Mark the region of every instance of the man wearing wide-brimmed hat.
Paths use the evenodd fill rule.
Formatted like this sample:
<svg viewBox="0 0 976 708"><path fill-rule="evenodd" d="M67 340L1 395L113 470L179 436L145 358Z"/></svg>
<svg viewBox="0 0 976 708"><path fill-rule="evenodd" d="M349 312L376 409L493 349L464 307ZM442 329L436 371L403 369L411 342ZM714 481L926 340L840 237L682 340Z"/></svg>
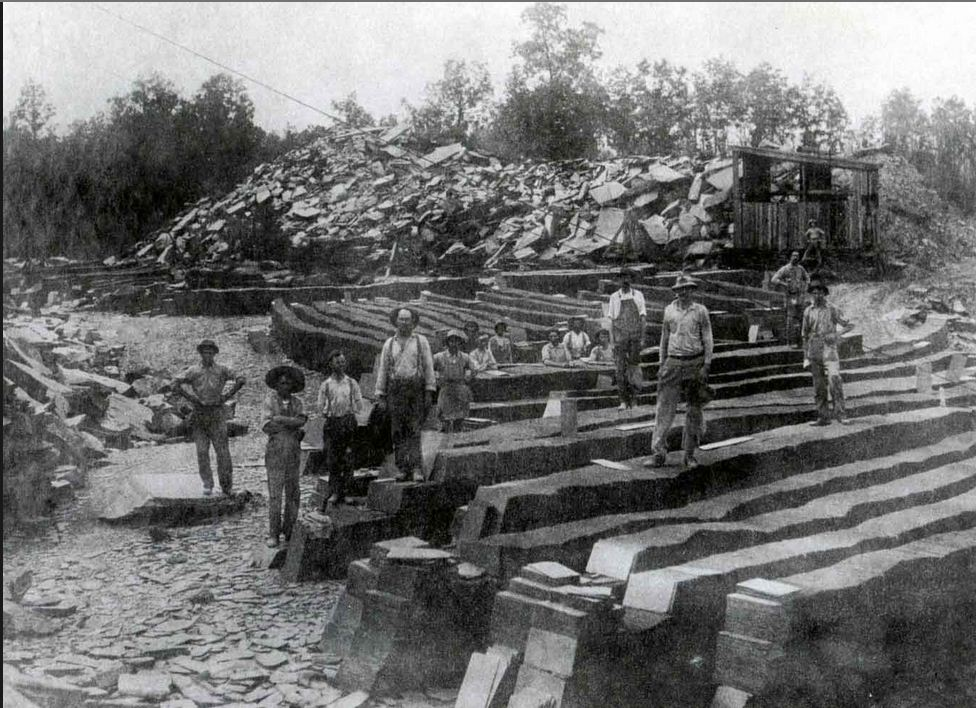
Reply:
<svg viewBox="0 0 976 708"><path fill-rule="evenodd" d="M269 524L268 547L277 547L281 532L288 539L297 516L300 500L299 472L303 427L307 421L302 402L297 396L305 387L304 373L294 366L278 365L266 373L265 382L272 390L268 392L263 405L263 430L268 436L265 459L268 478ZM282 505L284 505L284 519L282 522Z"/></svg>
<svg viewBox="0 0 976 708"><path fill-rule="evenodd" d="M245 384L244 376L216 363L214 359L219 349L214 341L205 338L197 347L201 360L199 365L189 367L173 380L180 391L194 407L190 422L193 440L196 447L199 473L202 481L204 495L210 495L213 490L213 477L208 450L212 444L216 453L218 477L222 491L227 495L233 494L232 463L230 453L224 404L236 394ZM230 390L225 393L224 388L229 381L234 382Z"/></svg>
<svg viewBox="0 0 976 708"><path fill-rule="evenodd" d="M844 317L840 310L826 301L829 290L822 281L816 280L811 282L808 290L814 301L804 312L802 328L805 355L810 367L813 381L818 418L810 425L821 426L830 424L831 420L828 396L832 399L834 416L842 424L846 424L845 404L840 369L837 326L842 325L844 334L853 329L853 325Z"/></svg>
<svg viewBox="0 0 976 708"><path fill-rule="evenodd" d="M619 274L620 288L609 297L608 315L612 324L613 343L616 360L616 376L620 399L620 410L633 407L640 375L640 352L645 342L646 316L646 307L643 293L632 288L635 273L629 269L622 269Z"/></svg>
<svg viewBox="0 0 976 708"><path fill-rule="evenodd" d="M693 301L693 294L698 286L696 280L681 274L672 287L677 298L665 308L660 345L660 364L658 376L657 410L652 445L654 451L653 466L665 465L667 453L667 438L676 410L680 394L684 393L687 403L682 443L684 453L683 465L688 468L696 466L695 454L703 423L702 409L710 397L707 386L707 381L713 354L713 340L709 314L704 305Z"/></svg>
<svg viewBox="0 0 976 708"><path fill-rule="evenodd" d="M446 433L452 433L460 429L462 421L468 416L471 399L471 392L467 383L473 374L473 367L470 355L461 350L467 340L465 334L453 328L447 334L445 338L447 349L436 354L433 358L435 372L439 378L438 411Z"/></svg>
<svg viewBox="0 0 976 708"><path fill-rule="evenodd" d="M411 475L416 479L423 479L423 464L421 448L421 429L433 402L433 396L437 387L430 345L426 337L414 332L419 320L419 313L408 307L397 307L390 315L391 322L396 328L396 333L385 342L381 351L375 386L376 395L387 404L390 416L395 459L401 480Z"/></svg>

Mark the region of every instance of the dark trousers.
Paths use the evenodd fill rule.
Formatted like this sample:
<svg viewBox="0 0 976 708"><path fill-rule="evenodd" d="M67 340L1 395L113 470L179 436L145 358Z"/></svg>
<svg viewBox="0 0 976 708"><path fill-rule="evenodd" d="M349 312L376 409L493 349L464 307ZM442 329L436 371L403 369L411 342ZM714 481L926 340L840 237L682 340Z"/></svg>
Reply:
<svg viewBox="0 0 976 708"><path fill-rule="evenodd" d="M269 503L269 536L276 539L283 530L286 537L290 537L292 527L297 517L300 501L299 473L301 444L298 436L293 433L283 432L270 435L266 449L266 468L268 477ZM282 522L282 506L284 506L284 518Z"/></svg>
<svg viewBox="0 0 976 708"><path fill-rule="evenodd" d="M786 338L789 343L802 346L802 324L806 303L803 298L797 298L794 302L792 295L786 306Z"/></svg>
<svg viewBox="0 0 976 708"><path fill-rule="evenodd" d="M355 415L350 414L343 416L325 418L323 434L323 450L324 460L329 476L329 483L330 495L336 496L340 499L345 497L352 476L353 466L349 449L353 444L358 425Z"/></svg>
<svg viewBox="0 0 976 708"><path fill-rule="evenodd" d="M387 398L391 422L391 433L394 450L395 463L401 475L422 472L421 432L427 413L425 385L423 379L392 379L388 385Z"/></svg>
<svg viewBox="0 0 976 708"><path fill-rule="evenodd" d="M635 376L635 371L640 373L640 333L620 334L614 344L617 383L620 400L629 406L634 404L638 388L632 383L631 378Z"/></svg>
<svg viewBox="0 0 976 708"><path fill-rule="evenodd" d="M198 408L193 412L191 422L192 438L196 447L199 474L205 489L213 489L213 480L209 452L211 444L216 454L218 478L222 489L225 493L231 492L233 487L232 466L226 420L223 405Z"/></svg>

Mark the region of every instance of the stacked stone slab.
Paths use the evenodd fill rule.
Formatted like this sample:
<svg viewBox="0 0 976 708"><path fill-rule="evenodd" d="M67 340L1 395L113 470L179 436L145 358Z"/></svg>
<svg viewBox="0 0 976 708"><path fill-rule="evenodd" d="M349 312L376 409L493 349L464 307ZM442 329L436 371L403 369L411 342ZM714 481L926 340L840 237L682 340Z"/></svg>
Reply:
<svg viewBox="0 0 976 708"><path fill-rule="evenodd" d="M375 696L416 687L456 684L460 679L470 654L487 636L487 606L493 589L483 572L456 563L449 553L435 549L415 536L374 543L370 557L351 563L347 584L326 627L321 644L323 651L343 657L336 679L337 685L346 690L364 690Z"/></svg>

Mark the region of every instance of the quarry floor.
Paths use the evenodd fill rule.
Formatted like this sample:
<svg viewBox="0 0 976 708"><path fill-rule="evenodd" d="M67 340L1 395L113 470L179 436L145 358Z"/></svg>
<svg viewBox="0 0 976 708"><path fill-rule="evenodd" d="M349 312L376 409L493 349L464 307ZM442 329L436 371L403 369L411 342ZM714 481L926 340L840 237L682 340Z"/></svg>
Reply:
<svg viewBox="0 0 976 708"><path fill-rule="evenodd" d="M64 653L86 654L99 649L117 650L127 657L139 651L133 636L146 633L166 638L166 620L194 621L192 632L205 631L214 637L212 656L237 650L245 657L267 652L270 643L286 656L271 674L265 693L241 694L231 685L208 684L228 703L287 704L303 704L293 687L312 692L322 679L316 668L327 667L333 658L319 655L315 646L342 586L340 582L282 583L277 572L249 568L249 556L263 543L267 521L264 444L259 421L265 371L282 360L279 354L258 354L249 346L244 330L269 324L265 316L227 318L141 317L85 312L73 316L99 328L105 340L126 344L126 360L172 374L196 360L195 346L202 337L216 340L221 348L218 361L243 372L249 383L238 396L237 417L251 426L249 435L231 440L236 488L255 492L256 500L241 513L204 525L170 529L172 539L154 544L144 528L109 526L96 520L98 501L113 492L120 476L135 471L143 473L195 472L195 457L190 444L149 445L111 452L108 465L91 471L87 488L57 513L57 526L28 536L17 532L7 535L3 544L3 584L27 570L34 572L32 593L69 596L77 605L59 633L48 638L3 640L3 658L27 651L36 665ZM905 284L834 285L831 299L858 325L868 349L894 340L925 337L925 324L910 330L896 320L906 301ZM432 691L428 694L413 693L381 701L381 706L453 706L455 691ZM938 687L919 687L915 705L941 706ZM311 373L303 397L307 406L312 405L321 377ZM210 589L215 599L209 604L193 605L186 598L203 589ZM303 499L313 490L314 478L302 478ZM279 681L287 690L274 691Z"/></svg>

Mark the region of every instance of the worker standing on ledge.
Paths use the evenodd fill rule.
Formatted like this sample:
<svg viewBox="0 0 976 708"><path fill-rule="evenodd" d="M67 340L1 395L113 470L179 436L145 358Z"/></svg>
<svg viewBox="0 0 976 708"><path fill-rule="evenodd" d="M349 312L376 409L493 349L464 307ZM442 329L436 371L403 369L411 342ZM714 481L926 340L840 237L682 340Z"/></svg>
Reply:
<svg viewBox="0 0 976 708"><path fill-rule="evenodd" d="M684 452L683 466L690 469L697 466L695 455L703 423L702 408L711 398L707 383L714 348L709 313L705 306L692 300L693 291L699 286L692 278L681 274L672 287L678 297L665 308L660 345L660 366L658 376L657 408L652 447L654 451L652 466L662 467L667 461L667 438L676 410L680 393L684 393L688 405L683 430L682 448Z"/></svg>
<svg viewBox="0 0 976 708"><path fill-rule="evenodd" d="M795 250L791 253L789 263L778 269L771 279L770 283L786 292L787 296L786 319L786 339L798 348L802 348L801 326L806 305L806 293L810 282L810 278L804 267L800 263L800 252Z"/></svg>
<svg viewBox="0 0 976 708"><path fill-rule="evenodd" d="M620 399L619 410L633 408L640 375L640 353L645 344L646 308L643 294L631 287L634 277L633 271L625 269L619 273L620 287L610 296L608 314L612 324L613 343L616 360L616 376Z"/></svg>
<svg viewBox="0 0 976 708"><path fill-rule="evenodd" d="M197 347L202 362L185 370L173 381L193 406L190 423L197 454L198 469L203 485L203 494L208 497L213 491L213 477L208 450L212 444L216 453L218 478L223 493L228 496L233 495L233 474L224 404L234 396L246 383L243 375L233 373L230 369L215 362L215 356L220 350L214 341L205 338ZM235 381L232 387L225 395L224 388L228 381Z"/></svg>
<svg viewBox="0 0 976 708"><path fill-rule="evenodd" d="M395 335L386 340L381 351L375 390L377 397L388 405L395 459L398 470L398 480L402 481L411 476L418 481L423 481L421 441L421 429L433 404L433 395L437 388L431 349L427 338L413 332L419 322L419 313L409 308L396 308L389 317L396 328Z"/></svg>
<svg viewBox="0 0 976 708"><path fill-rule="evenodd" d="M844 334L854 327L835 306L827 303L826 298L829 293L827 286L819 281L813 281L808 289L815 300L804 312L802 330L806 361L809 365L813 380L818 418L810 425L825 426L831 423L828 393L833 402L834 416L840 424L846 424L845 403L839 361L837 325L842 325Z"/></svg>

